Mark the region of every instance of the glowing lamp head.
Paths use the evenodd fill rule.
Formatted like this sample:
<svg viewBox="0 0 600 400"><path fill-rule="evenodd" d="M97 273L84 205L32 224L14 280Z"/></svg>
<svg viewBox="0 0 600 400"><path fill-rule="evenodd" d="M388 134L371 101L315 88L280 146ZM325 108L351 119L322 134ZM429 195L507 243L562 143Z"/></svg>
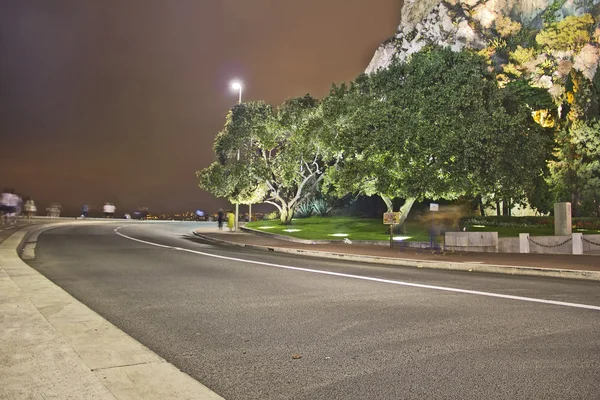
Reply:
<svg viewBox="0 0 600 400"><path fill-rule="evenodd" d="M235 81L231 83L231 88L234 90L241 90L242 88L242 84L240 82L236 81Z"/></svg>

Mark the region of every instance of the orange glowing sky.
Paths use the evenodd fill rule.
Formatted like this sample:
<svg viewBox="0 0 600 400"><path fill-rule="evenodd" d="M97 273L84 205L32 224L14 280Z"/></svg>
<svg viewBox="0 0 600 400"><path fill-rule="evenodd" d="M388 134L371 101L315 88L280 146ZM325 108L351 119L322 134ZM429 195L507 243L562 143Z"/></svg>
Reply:
<svg viewBox="0 0 600 400"><path fill-rule="evenodd" d="M194 173L213 161L212 144L215 135L222 127L227 110L236 103L237 96L229 90L229 80L237 77L245 83L244 100L264 100L275 105L287 98L309 93L320 98L327 93L331 83L350 80L364 70L379 44L394 33L400 19L401 0L177 0L112 0L92 1L70 0L0 0L0 186L14 187L20 194L32 196L43 207L46 202L55 201L76 209L85 203L99 206L105 201L111 201L123 212L145 205L155 212L183 211L201 208L209 211L226 203L198 189Z"/></svg>

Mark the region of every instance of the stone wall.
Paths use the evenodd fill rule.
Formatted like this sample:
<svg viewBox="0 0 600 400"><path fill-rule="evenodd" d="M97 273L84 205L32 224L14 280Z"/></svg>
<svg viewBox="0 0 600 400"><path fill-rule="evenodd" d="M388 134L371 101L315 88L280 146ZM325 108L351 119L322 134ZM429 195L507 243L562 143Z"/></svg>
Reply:
<svg viewBox="0 0 600 400"><path fill-rule="evenodd" d="M444 245L446 250L454 251L481 252L498 252L498 232L446 232Z"/></svg>
<svg viewBox="0 0 600 400"><path fill-rule="evenodd" d="M596 254L600 255L600 235L584 235L583 238L583 250L584 254ZM598 261L600 264L600 259Z"/></svg>

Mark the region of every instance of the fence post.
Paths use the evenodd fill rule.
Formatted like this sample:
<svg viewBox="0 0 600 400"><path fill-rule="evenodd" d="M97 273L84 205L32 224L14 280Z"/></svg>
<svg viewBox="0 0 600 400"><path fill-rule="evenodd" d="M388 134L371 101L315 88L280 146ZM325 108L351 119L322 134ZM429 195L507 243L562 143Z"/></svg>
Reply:
<svg viewBox="0 0 600 400"><path fill-rule="evenodd" d="M529 237L529 233L520 233L519 236L519 241L520 253L530 253Z"/></svg>
<svg viewBox="0 0 600 400"><path fill-rule="evenodd" d="M572 254L582 255L583 253L583 246L582 233L572 233Z"/></svg>

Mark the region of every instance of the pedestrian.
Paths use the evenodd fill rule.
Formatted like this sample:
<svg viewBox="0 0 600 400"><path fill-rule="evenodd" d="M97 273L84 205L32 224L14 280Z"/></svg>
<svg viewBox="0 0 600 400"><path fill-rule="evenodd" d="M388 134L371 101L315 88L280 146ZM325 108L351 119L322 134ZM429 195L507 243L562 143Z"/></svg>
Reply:
<svg viewBox="0 0 600 400"><path fill-rule="evenodd" d="M116 210L116 208L112 203L106 202L103 207L104 217L107 218L113 218Z"/></svg>
<svg viewBox="0 0 600 400"><path fill-rule="evenodd" d="M82 207L81 212L81 218L85 219L88 218L89 214L89 208L88 206L84 204Z"/></svg>
<svg viewBox="0 0 600 400"><path fill-rule="evenodd" d="M16 194L14 189L10 189L8 195L8 199L7 203L8 205L6 214L7 220L10 224L16 224L16 216L20 213L22 201L21 197Z"/></svg>
<svg viewBox="0 0 600 400"><path fill-rule="evenodd" d="M46 209L49 217L52 219L59 218L61 209L61 205L58 203L51 203L49 207Z"/></svg>
<svg viewBox="0 0 600 400"><path fill-rule="evenodd" d="M31 220L32 216L34 216L37 211L37 208L33 200L29 197L28 196L24 204L23 208L29 222Z"/></svg>
<svg viewBox="0 0 600 400"><path fill-rule="evenodd" d="M220 230L224 229L223 228L224 213L223 209L219 209L218 213L217 214L218 229Z"/></svg>
<svg viewBox="0 0 600 400"><path fill-rule="evenodd" d="M7 215L9 212L10 193L10 189L6 188L5 188L0 196L0 212L1 224L5 224L8 220L8 216Z"/></svg>
<svg viewBox="0 0 600 400"><path fill-rule="evenodd" d="M229 211L227 215L227 220L228 218L227 225L230 230L230 232L234 230L235 224L235 216L234 212L230 211Z"/></svg>

